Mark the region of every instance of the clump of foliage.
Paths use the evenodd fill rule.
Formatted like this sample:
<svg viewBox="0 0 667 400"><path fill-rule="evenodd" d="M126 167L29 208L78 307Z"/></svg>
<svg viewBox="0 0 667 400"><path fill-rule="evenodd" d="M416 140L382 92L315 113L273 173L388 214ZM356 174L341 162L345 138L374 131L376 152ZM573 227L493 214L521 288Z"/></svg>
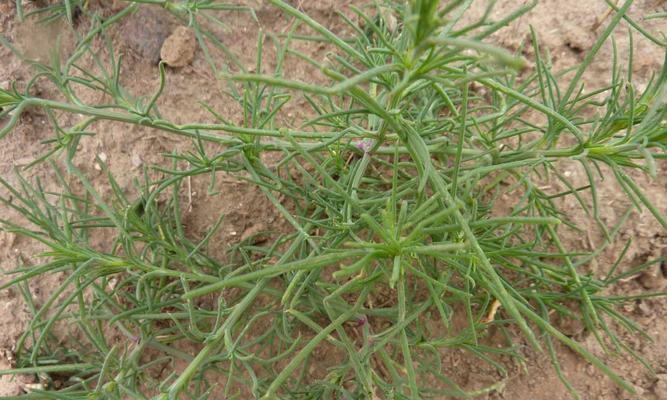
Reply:
<svg viewBox="0 0 667 400"><path fill-rule="evenodd" d="M447 375L442 356L459 349L507 374L505 359L521 360L523 343L548 352L563 383L554 343L565 344L630 392L633 387L554 324L559 318L579 321L611 352L632 350L617 338L611 323L642 335L641 329L617 309L628 297L605 295L607 287L632 273L617 273L623 254L602 279L587 272L587 265L614 241L630 211L611 227L600 219L597 186L604 172L625 191L634 208L647 208L665 228L667 222L627 171L636 169L655 176L655 159L664 158L667 141L665 69L639 93L616 58L609 86L586 92L581 79L601 47L623 20L640 27L626 16L631 0L614 9L604 30L580 65L565 73L554 72L534 33L528 44L536 56L530 61L484 41L533 7L528 5L499 20L489 20L490 7L481 19L465 25L460 21L471 1L378 2L364 9L350 8L358 22L340 14L354 37L341 37L282 0L268 1L293 22L281 35L258 32L256 72L250 73L211 29L223 24L225 12L240 8L210 0L132 0L117 14L102 21L81 2L65 0L38 13L48 20L90 18L90 29L67 59L56 58L48 65L32 62L36 75L24 88L0 91L3 125L0 136L10 133L28 107L39 107L49 114L54 134L49 152L32 164L51 163L62 191L44 193L41 182L16 176L17 186L2 178L7 195L1 200L26 218L21 221L3 221L5 230L39 241L45 247L43 264L19 267L1 287L21 292L35 316L16 347L16 368L2 374L37 374L46 384L25 398L208 398L215 389L232 398L251 394L259 398L415 398L470 397L501 388L504 380L488 387L463 388ZM121 64L112 47L93 46L94 38L105 38L109 27L140 7L162 6L195 30L201 52L226 89L225 94L243 109L242 124L230 123L208 107L219 123L175 123L156 106L166 84L164 64L159 66L159 91L145 98L131 98L120 84ZM239 243L227 261L211 256L217 224L202 238L188 237L182 225L184 181L194 176L210 175L213 188L220 170L256 184L291 228L263 243ZM95 123L104 120L144 126L192 138L194 151L168 155L174 167L154 167L166 177L137 176L136 193L126 194L108 173L112 196L102 196L75 162L79 142L94 134ZM607 238L593 253L576 252L563 245L562 232L583 230L558 207L567 198L574 198ZM283 78L287 60L315 65L331 82L324 86ZM64 272L67 277L45 303L36 305L26 283L49 274ZM306 100L311 117L290 126L281 122L281 112L296 98ZM315 380L309 372L312 354L319 348L336 357L336 364ZM561 170L559 160L576 160L588 178L588 184L577 187ZM312 59L292 45L304 40L322 43L331 50L324 61ZM63 322L77 327L82 339L75 345L63 346L52 327ZM30 88L39 80L48 80L61 94L59 101L32 96ZM111 244L103 251L90 244L89 237L103 229ZM82 89L101 92L105 102L87 104L77 94ZM276 68L264 68L264 46L275 46ZM505 334L504 346L490 346L487 340L492 328ZM174 372L157 380L150 369L162 365ZM114 328L128 340L110 342L105 333ZM225 50L228 64L217 64L210 53ZM389 300L380 305L370 301L380 292ZM53 376L65 377L65 387L54 387ZM76 116L78 122L64 125L62 115ZM206 142L220 144L217 153L206 150ZM640 32L664 48L664 43L640 28ZM263 156L270 153L280 160L267 165ZM84 68L84 60L94 60L95 69ZM544 181L559 183L545 190Z"/></svg>

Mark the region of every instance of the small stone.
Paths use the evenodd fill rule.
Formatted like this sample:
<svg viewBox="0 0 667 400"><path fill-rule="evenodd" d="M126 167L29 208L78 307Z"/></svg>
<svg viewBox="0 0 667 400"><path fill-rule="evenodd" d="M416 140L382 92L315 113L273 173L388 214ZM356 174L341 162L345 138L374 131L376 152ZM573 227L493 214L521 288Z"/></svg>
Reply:
<svg viewBox="0 0 667 400"><path fill-rule="evenodd" d="M160 59L160 50L165 40L169 35L169 28L166 17L169 13L165 10L157 7L141 7L137 12L123 19L118 28L121 40L127 45L129 49L141 59L153 64L157 64ZM127 1L122 3L127 6Z"/></svg>
<svg viewBox="0 0 667 400"><path fill-rule="evenodd" d="M641 275L637 278L640 284L646 289L653 290L665 288L667 285L667 278L664 273L663 269L659 263L655 263L641 273Z"/></svg>
<svg viewBox="0 0 667 400"><path fill-rule="evenodd" d="M571 337L576 336L580 334L584 331L585 327L584 323L578 319L569 318L561 327L561 331L566 335Z"/></svg>
<svg viewBox="0 0 667 400"><path fill-rule="evenodd" d="M643 398L643 396L645 393L645 389L638 385L632 384L634 385L632 385L635 390L635 398Z"/></svg>
<svg viewBox="0 0 667 400"><path fill-rule="evenodd" d="M470 83L470 90L478 94L482 97L486 97L488 94L488 89L483 85L474 81Z"/></svg>
<svg viewBox="0 0 667 400"><path fill-rule="evenodd" d="M554 324L561 332L570 337L576 336L582 333L585 329L585 324L581 319L576 317L578 313L576 306L572 305L567 306L569 307L573 314L569 314L559 313L554 319Z"/></svg>
<svg viewBox="0 0 667 400"><path fill-rule="evenodd" d="M397 19L393 12L393 9L388 7L380 7L380 15L382 18L388 31L392 33L396 31L398 24Z"/></svg>
<svg viewBox="0 0 667 400"><path fill-rule="evenodd" d="M192 29L184 26L179 26L163 43L160 53L161 59L168 65L172 67L182 67L191 63L194 58L196 47L196 38Z"/></svg>
<svg viewBox="0 0 667 400"><path fill-rule="evenodd" d="M650 307L646 301L639 301L636 308L639 314L644 317L649 316L653 313Z"/></svg>
<svg viewBox="0 0 667 400"><path fill-rule="evenodd" d="M248 228L243 232L241 236L241 240L245 240L251 238L252 238L254 244L260 243L266 241L266 237L263 237L262 233L268 230L267 226L264 223L261 222L254 224Z"/></svg>
<svg viewBox="0 0 667 400"><path fill-rule="evenodd" d="M102 170L102 167L100 163L106 163L107 159L108 161L108 156L103 152L97 154L97 159L101 162L98 162L96 161L93 166L95 170L100 171Z"/></svg>
<svg viewBox="0 0 667 400"><path fill-rule="evenodd" d="M122 0L112 0L110 7L112 11L116 12L120 11L125 8L128 4Z"/></svg>
<svg viewBox="0 0 667 400"><path fill-rule="evenodd" d="M16 239L16 235L13 233L4 231L0 231L0 244L4 247L12 247L14 244Z"/></svg>
<svg viewBox="0 0 667 400"><path fill-rule="evenodd" d="M22 385L23 389L28 393L35 391L40 391L45 389L46 388L44 384L40 383L28 383Z"/></svg>
<svg viewBox="0 0 667 400"><path fill-rule="evenodd" d="M667 374L658 374L656 375L657 381L653 389L654 394L660 399L667 399Z"/></svg>
<svg viewBox="0 0 667 400"><path fill-rule="evenodd" d="M603 357L605 353L604 349L594 334L589 334L581 343L585 349L592 353L594 355L598 357Z"/></svg>
<svg viewBox="0 0 667 400"><path fill-rule="evenodd" d="M131 158L131 162L134 167L136 168L140 167L143 163L143 161L140 156L141 155L135 154L133 154Z"/></svg>

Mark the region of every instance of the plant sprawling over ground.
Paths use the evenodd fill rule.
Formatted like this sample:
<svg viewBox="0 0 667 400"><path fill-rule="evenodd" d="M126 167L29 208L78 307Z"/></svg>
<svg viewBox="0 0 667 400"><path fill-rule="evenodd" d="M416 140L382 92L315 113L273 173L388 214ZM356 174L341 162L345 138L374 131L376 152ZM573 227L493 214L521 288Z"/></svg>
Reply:
<svg viewBox="0 0 667 400"><path fill-rule="evenodd" d="M59 399L102 398L207 398L213 392L258 398L436 398L487 393L502 386L463 388L446 375L443 354L460 349L507 374L505 359L522 360L521 346L527 343L551 355L555 369L561 375L554 347L560 341L631 392L633 388L554 324L557 319L580 321L609 351L631 351L615 335L612 325L639 332L636 325L616 309L627 298L606 295L604 290L626 276L610 266L605 277L587 274L587 265L612 242L630 212L608 227L599 216L597 183L603 173L616 180L636 208L647 208L664 227L667 222L627 171L637 169L652 174L667 145L666 74L664 70L640 93L632 83L632 74L615 64L609 86L592 91L584 90L582 76L601 47L624 18L664 49L663 43L625 15L632 0L626 1L610 15L607 27L576 69L554 73L535 33L526 45L536 54L531 61L486 43L485 39L527 11L531 5L495 21L488 12L478 21L462 24L461 19L471 1L382 2L340 16L354 36L342 37L281 0L268 1L291 22L280 35L258 31L256 65L250 72L214 33L226 12L241 9L211 0L129 0L125 8L104 20L90 13L82 1L65 0L38 11L40 18L90 18L90 31L79 38L70 58L55 57L49 65L33 62L35 77L24 87L0 91L3 123L0 137L10 133L27 109L37 107L47 111L54 133L50 151L31 165L51 163L61 189L45 192L41 182L27 179L20 174L3 180L6 196L1 199L25 218L21 221L4 221L4 229L37 240L46 248L42 264L16 269L2 287L21 291L35 315L16 348L16 368L2 373L35 373L45 382L44 388L25 397ZM203 105L219 122L177 124L157 106L165 86L165 65L160 64L158 92L143 98L132 98L120 84L121 62L111 46L94 46L110 27L140 7L162 6L195 31L202 55L224 88L224 94L242 110L241 124L227 121L211 107ZM290 227L255 243L241 241L223 261L210 253L219 222L202 238L189 237L182 224L182 193L185 181L195 176L211 176L211 191L221 170L256 185ZM109 172L110 196L102 196L75 162L79 142L94 134L98 120L134 124L192 138L193 152L172 153L166 166L149 167L129 194L120 189ZM574 199L605 235L605 244L591 254L569 250L562 239L563 232L590 228L579 227L559 207L568 198ZM67 277L47 301L36 306L25 283L51 273L67 272ZM300 62L315 66L330 82L327 86L284 78L286 62ZM305 100L310 118L287 125L281 117L295 99ZM589 180L584 186L575 184L561 171L559 160L576 161ZM66 323L77 327L81 340L64 347L53 332L54 325ZM321 348L334 358L335 364L315 377L310 373L311 358ZM329 52L325 60L315 60L293 45L306 40L327 45ZM35 97L29 88L45 79L58 90L59 100ZM110 239L106 249L91 245L89 237L100 230ZM103 93L96 104L81 100L81 90ZM276 67L265 68L265 47L273 46ZM504 334L501 346L488 342L491 329ZM157 377L151 371L161 364L174 371ZM215 51L227 51L227 65L210 56ZM108 340L111 327L126 337L126 341ZM65 379L64 387L56 388L51 379ZM18 17L26 17L17 0ZM220 144L213 153L206 144ZM162 172L158 180L149 170Z"/></svg>

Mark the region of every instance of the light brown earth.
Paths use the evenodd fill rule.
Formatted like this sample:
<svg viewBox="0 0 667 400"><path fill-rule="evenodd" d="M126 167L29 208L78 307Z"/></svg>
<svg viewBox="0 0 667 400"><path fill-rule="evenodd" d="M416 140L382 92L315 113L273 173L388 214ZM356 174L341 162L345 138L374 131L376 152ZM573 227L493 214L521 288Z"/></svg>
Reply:
<svg viewBox="0 0 667 400"><path fill-rule="evenodd" d="M601 0L542 0L535 9L495 35L491 40L511 50L517 49L529 39L529 25L534 27L544 48L549 49L556 71L579 64L605 25L606 3ZM185 219L192 235L199 238L222 214L226 215L223 226L214 239L218 244L217 255L223 256L227 247L245 237L269 229L280 229L282 222L263 195L247 183L230 179L222 181L220 193L207 194L206 182L192 182L191 207ZM139 175L143 165L164 162L162 154L191 147L190 142L140 127L101 122L94 127L98 134L83 141L76 159L77 166L93 177L93 181L104 194L104 178L96 166L96 157L104 158L123 188L130 188L132 178ZM575 328L574 337L603 358L636 388L640 399L667 399L667 299L654 299L628 304L625 311L654 338L654 342L621 333L621 337L656 369L654 375L626 355L606 357L592 336ZM151 94L157 86L157 61L160 55L160 43L181 25L163 11L146 7L147 11L124 22L114 31L113 42L124 55L123 84L134 94ZM213 122L211 116L192 99L205 102L232 121L239 121L238 110L219 94L201 51L197 51L191 64L188 59L182 68L166 70L168 85L160 102L161 111L177 123L194 121ZM510 366L511 377L502 391L486 395L488 399L548 400L569 399L570 395L557 378L546 355L525 349L526 367ZM594 274L605 274L628 237L634 240L620 268L627 271L650 258L667 254L667 234L648 212L634 214L621 233L619 244L610 249L591 269ZM66 22L45 27L29 22L20 25L14 17L14 1L2 0L0 4L0 27L3 35L32 58L46 60L51 49L57 45L56 37L61 34L61 50L64 55L72 48L72 37ZM36 110L25 114L17 129L1 142L0 175L11 180L14 167L26 165L45 150L39 142L51 136L45 113ZM619 399L632 398L566 348L558 348L564 372L585 399ZM14 344L28 322L30 314L17 292L0 291L0 369L11 367ZM223 41L249 66L253 65L257 26L247 14L238 13L222 34ZM458 354L446 356L447 370L461 386L474 387L499 379L495 372ZM634 74L640 88L655 74L659 73L664 59L664 51L635 33ZM0 268L5 271L30 263L39 248L10 234L0 232ZM336 30L343 28L334 11L345 10L351 1L322 0L294 2L320 22ZM616 220L629 204L612 178L599 182L603 218L608 224ZM667 213L667 165L659 162L657 179L632 174L663 213ZM29 68L4 48L0 48L0 86L15 80L25 83L31 75ZM629 13L657 36L665 31L664 20L642 21L642 15L667 11L667 2L659 0L638 0ZM607 43L597 58L593 69L585 76L588 87L597 87L609 81L611 46ZM619 295L645 292L647 286L657 289L665 288L665 277L659 272L643 280L631 279L618 285L613 291ZM285 18L258 1L248 3L255 8L262 28L268 31L281 31ZM316 83L324 82L322 76L302 64L288 64L288 77ZM29 286L37 301L44 300L51 290L63 280L64 276L51 276ZM592 228L587 238L577 234L569 238L569 244L589 250L600 245L602 237ZM0 378L0 395L18 394L31 382L29 378L14 380ZM621 63L628 59L627 24L615 33ZM506 0L498 2L494 15L501 15L527 2ZM563 164L564 173L582 181L584 177L575 165ZM42 177L49 187L50 174L37 167L25 173L30 177ZM300 48L317 58L323 56L325 49L315 46ZM476 1L468 18L481 14L487 1ZM287 118L298 121L303 110L295 105ZM45 98L53 95L50 88L38 86L34 90ZM114 2L100 0L103 13L112 10ZM573 204L565 204L575 219L579 217ZM9 219L15 216L11 210L0 209ZM104 238L94 238L103 247Z"/></svg>

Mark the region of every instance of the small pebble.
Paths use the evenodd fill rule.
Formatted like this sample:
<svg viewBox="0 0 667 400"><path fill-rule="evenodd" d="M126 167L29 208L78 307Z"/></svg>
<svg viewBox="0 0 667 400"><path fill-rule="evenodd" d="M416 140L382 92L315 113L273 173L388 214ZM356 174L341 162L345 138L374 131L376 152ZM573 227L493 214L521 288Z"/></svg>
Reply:
<svg viewBox="0 0 667 400"><path fill-rule="evenodd" d="M157 64L160 59L160 53L161 47L169 34L169 28L166 17L168 13L166 10L155 7L141 7L138 12L123 19L119 27L121 40L137 55L142 59L153 64ZM120 3L125 6L126 2Z"/></svg>
<svg viewBox="0 0 667 400"><path fill-rule="evenodd" d="M196 47L196 38L192 29L184 26L179 26L163 43L160 53L161 59L168 65L172 67L182 67L191 63L194 58Z"/></svg>
<svg viewBox="0 0 667 400"><path fill-rule="evenodd" d="M623 304L622 308L624 312L629 313L631 313L636 308L630 303L625 303L627 304Z"/></svg>
<svg viewBox="0 0 667 400"><path fill-rule="evenodd" d="M380 7L380 15L386 25L388 31L393 33L397 28L398 23L395 15L394 14L392 9L388 7Z"/></svg>
<svg viewBox="0 0 667 400"><path fill-rule="evenodd" d="M141 166L143 164L143 160L141 158L138 154L133 154L131 158L131 162L133 166L137 168Z"/></svg>
<svg viewBox="0 0 667 400"><path fill-rule="evenodd" d="M667 279L664 274L662 270L661 265L656 263L652 265L647 269L643 271L639 277L637 278L640 284L646 289L653 290L665 288L667 285Z"/></svg>
<svg viewBox="0 0 667 400"><path fill-rule="evenodd" d="M263 222L259 222L252 225L243 232L241 236L241 240L245 240L249 238L254 236L255 243L261 243L264 239L258 236L262 232L264 232L268 230L267 226Z"/></svg>
<svg viewBox="0 0 667 400"><path fill-rule="evenodd" d="M660 399L667 399L667 374L657 374L656 377L658 379L653 389L654 394Z"/></svg>
<svg viewBox="0 0 667 400"><path fill-rule="evenodd" d="M555 324L560 331L566 335L572 337L581 334L585 330L585 326L582 320L576 318L572 318L568 316L559 314L555 320Z"/></svg>
<svg viewBox="0 0 667 400"><path fill-rule="evenodd" d="M102 153L97 154L97 158L103 163L104 163L107 161L108 157L106 154L107 153L102 152ZM102 170L102 167L100 163L99 162L95 162L93 166L95 170L100 171Z"/></svg>
<svg viewBox="0 0 667 400"><path fill-rule="evenodd" d="M643 317L650 316L652 313L651 309L650 307L646 301L640 301L637 305L637 311L638 311L640 315L645 316Z"/></svg>
<svg viewBox="0 0 667 400"><path fill-rule="evenodd" d="M36 391L46 390L46 385L45 385L41 383L27 383L22 385L21 385L26 392L29 393Z"/></svg>
<svg viewBox="0 0 667 400"><path fill-rule="evenodd" d="M122 10L123 9L128 6L128 4L122 0L112 0L110 5L111 11L117 12Z"/></svg>

